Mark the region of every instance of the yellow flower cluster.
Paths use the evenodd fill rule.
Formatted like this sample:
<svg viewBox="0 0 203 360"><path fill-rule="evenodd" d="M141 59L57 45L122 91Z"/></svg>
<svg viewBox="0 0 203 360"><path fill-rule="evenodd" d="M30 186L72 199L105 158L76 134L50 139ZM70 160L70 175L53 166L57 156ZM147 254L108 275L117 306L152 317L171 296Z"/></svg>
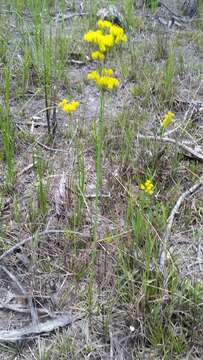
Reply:
<svg viewBox="0 0 203 360"><path fill-rule="evenodd" d="M127 41L127 38L122 28L116 25L115 25L108 21L99 20L97 24L99 29L99 30L87 32L84 36L84 41L91 43L99 47L99 51L96 51L91 54L93 60L99 60L103 61L105 57L105 53L111 48L114 46Z"/></svg>
<svg viewBox="0 0 203 360"><path fill-rule="evenodd" d="M110 33L114 38L114 40L115 44L119 44L123 42L125 43L127 41L127 37L124 33L124 30L120 27L116 25L112 25L110 29Z"/></svg>
<svg viewBox="0 0 203 360"><path fill-rule="evenodd" d="M113 76L113 71L110 67L110 69L105 68L103 69L101 74L103 75L101 76L106 76L110 77Z"/></svg>
<svg viewBox="0 0 203 360"><path fill-rule="evenodd" d="M90 31L84 35L84 39L86 42L93 43L93 44L98 46L100 51L103 53L105 53L108 49L109 48L113 47L114 43L114 39L112 35L108 34L103 34L101 30L96 30L98 31Z"/></svg>
<svg viewBox="0 0 203 360"><path fill-rule="evenodd" d="M147 193L151 195L152 195L154 190L153 191L154 186L151 180L149 179L144 182L145 183L140 184L140 189L145 191Z"/></svg>
<svg viewBox="0 0 203 360"><path fill-rule="evenodd" d="M79 106L79 102L77 101L68 102L67 99L63 99L60 103L59 101L58 107L62 109L65 113L71 113L75 111L78 107Z"/></svg>
<svg viewBox="0 0 203 360"><path fill-rule="evenodd" d="M172 122L175 116L174 113L173 113L169 111L165 116L162 122L162 125L165 129L169 127L169 126Z"/></svg>
<svg viewBox="0 0 203 360"><path fill-rule="evenodd" d="M104 90L108 90L111 91L119 86L119 82L118 79L114 78L113 75L113 70L104 68L102 71L101 76L100 75L97 71L93 71L87 75L88 80L94 81L98 87Z"/></svg>
<svg viewBox="0 0 203 360"><path fill-rule="evenodd" d="M112 27L112 23L109 21L99 19L97 24L98 28L103 30L104 29L110 29Z"/></svg>
<svg viewBox="0 0 203 360"><path fill-rule="evenodd" d="M91 56L93 60L99 60L103 61L105 58L104 54L102 52L98 51L95 51L91 53Z"/></svg>

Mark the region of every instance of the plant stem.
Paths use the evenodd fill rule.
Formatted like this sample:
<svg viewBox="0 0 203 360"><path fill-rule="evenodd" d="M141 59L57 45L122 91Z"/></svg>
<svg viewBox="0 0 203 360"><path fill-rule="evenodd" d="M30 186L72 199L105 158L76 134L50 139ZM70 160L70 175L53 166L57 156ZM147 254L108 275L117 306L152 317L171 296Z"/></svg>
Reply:
<svg viewBox="0 0 203 360"><path fill-rule="evenodd" d="M101 196L102 182L102 161L103 153L102 155L103 147L103 142L104 122L104 93L105 92L101 91L100 98L99 117L99 122L97 131L96 142L96 191L96 209L98 209Z"/></svg>
<svg viewBox="0 0 203 360"><path fill-rule="evenodd" d="M49 105L48 102L48 97L47 80L47 72L46 65L44 62L44 88L45 100L46 114L47 124L48 132L50 135L51 130L50 123L49 108L48 110Z"/></svg>
<svg viewBox="0 0 203 360"><path fill-rule="evenodd" d="M103 139L104 117L104 93L102 90L100 94L99 117L99 122L98 126L96 130L96 165L95 163L96 171L96 193L95 212L93 218L93 244L91 260L89 279L88 292L88 304L89 320L91 325L92 316L93 295L95 276L96 272L92 270L95 269L97 256L97 235L98 217L100 201L101 197L102 181L102 160L103 156L102 152L103 148Z"/></svg>

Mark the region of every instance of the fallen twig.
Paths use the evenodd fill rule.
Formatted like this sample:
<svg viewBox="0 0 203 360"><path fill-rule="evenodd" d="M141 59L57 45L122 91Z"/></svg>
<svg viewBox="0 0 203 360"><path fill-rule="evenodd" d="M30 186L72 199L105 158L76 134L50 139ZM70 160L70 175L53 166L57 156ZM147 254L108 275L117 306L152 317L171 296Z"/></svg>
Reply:
<svg viewBox="0 0 203 360"><path fill-rule="evenodd" d="M61 13L57 14L55 18L54 19L55 22L63 21L68 20L74 17L78 17L77 16L81 17L85 15L87 15L87 13L85 12L81 12L79 13L75 13L65 14L65 15Z"/></svg>
<svg viewBox="0 0 203 360"><path fill-rule="evenodd" d="M3 253L0 257L0 262L8 256L12 254L15 250L26 244L28 242L32 241L35 235L40 236L40 237L45 236L61 234L66 234L71 233L69 234L74 234L81 237L85 237L85 235L79 232L67 230L67 229L62 230L60 229L47 229L47 230L40 232L29 237L19 242Z"/></svg>
<svg viewBox="0 0 203 360"><path fill-rule="evenodd" d="M42 122L28 121L24 122L20 121L16 121L18 122L15 122L15 124L26 126L31 126L38 127L42 126L40 127L47 127L47 124Z"/></svg>
<svg viewBox="0 0 203 360"><path fill-rule="evenodd" d="M67 61L69 62L68 63L81 66L85 65L85 62L83 61L71 59Z"/></svg>
<svg viewBox="0 0 203 360"><path fill-rule="evenodd" d="M23 287L19 281L14 274L11 273L6 267L1 265L0 268L1 269L5 272L10 279L14 282L23 295L27 294L26 293L25 289Z"/></svg>
<svg viewBox="0 0 203 360"><path fill-rule="evenodd" d="M35 235L33 235L19 242L12 247L8 250L3 253L0 257L0 261L4 260L3 259L11 254L17 249L22 246L26 243L32 241ZM40 236L44 236L52 234L56 234L63 233L64 235L65 230L47 230L40 232L36 235Z"/></svg>
<svg viewBox="0 0 203 360"><path fill-rule="evenodd" d="M20 282L14 274L9 271L6 267L1 265L0 267L7 275L17 286L23 295L27 294L24 288ZM29 297L27 298L30 309L30 313L31 315L33 325L36 325L38 322L38 315L35 307L33 303L33 300L31 296L27 296Z"/></svg>
<svg viewBox="0 0 203 360"><path fill-rule="evenodd" d="M62 149L54 148L52 148L44 144L37 140L33 141L41 147L45 149L46 150L53 152L58 152L67 153L69 152Z"/></svg>
<svg viewBox="0 0 203 360"><path fill-rule="evenodd" d="M33 326L34 325L32 325L18 329L11 330L5 331L0 331L0 342L15 342L22 341L26 339L34 338L37 336L44 334L49 333L59 328L65 327L71 324L72 320L69 314L65 314L57 317L55 319L49 320L43 323L39 323Z"/></svg>
<svg viewBox="0 0 203 360"><path fill-rule="evenodd" d="M184 16L177 14L169 8L166 4L161 1L158 1L157 5L164 8L173 16L174 20L177 20L187 24L191 23L191 19L195 13L196 12L196 8L194 3L192 8L191 6L187 8L187 16Z"/></svg>
<svg viewBox="0 0 203 360"><path fill-rule="evenodd" d="M198 262L201 273L203 271L202 260L202 250L201 241L199 241L198 248Z"/></svg>
<svg viewBox="0 0 203 360"><path fill-rule="evenodd" d="M160 270L164 271L167 258L167 251L168 243L170 239L172 227L174 220L175 217L178 212L180 207L184 201L186 199L191 195L195 193L198 189L199 191L203 185L203 174L198 181L191 187L186 191L181 194L170 214L169 218L168 218L166 227L165 232L163 237L162 246L163 248L160 255L159 264Z"/></svg>
<svg viewBox="0 0 203 360"><path fill-rule="evenodd" d="M54 148L52 148L46 145L35 139L34 140L34 144L36 144L45 149L46 150L53 152L58 152L67 153L69 152L62 149ZM15 123L15 125L19 131L21 131L25 134L29 135L29 133L22 128L19 124ZM48 107L47 109L49 109Z"/></svg>
<svg viewBox="0 0 203 360"><path fill-rule="evenodd" d="M178 18L182 18L182 16L178 14L177 14L172 10L164 3L162 1L158 1L157 6L159 7L163 7L170 13L174 16Z"/></svg>
<svg viewBox="0 0 203 360"><path fill-rule="evenodd" d="M30 309L19 304L14 304L0 303L0 310L6 310L15 312L23 314L30 314ZM40 308L36 308L38 314L39 313L41 315L45 315L45 314L49 316L49 317L53 317L53 314L51 313L46 309Z"/></svg>
<svg viewBox="0 0 203 360"><path fill-rule="evenodd" d="M176 140L171 138L158 136L137 134L137 139L150 140L161 142L165 142L170 143L181 148L187 152L188 153L192 155L192 157L193 157L201 161L203 161L203 150L199 147L196 146L194 149L192 147L188 146L187 142L182 141L182 142Z"/></svg>
<svg viewBox="0 0 203 360"><path fill-rule="evenodd" d="M17 175L19 177L20 177L30 170L34 167L34 163L31 163L28 165L20 171Z"/></svg>

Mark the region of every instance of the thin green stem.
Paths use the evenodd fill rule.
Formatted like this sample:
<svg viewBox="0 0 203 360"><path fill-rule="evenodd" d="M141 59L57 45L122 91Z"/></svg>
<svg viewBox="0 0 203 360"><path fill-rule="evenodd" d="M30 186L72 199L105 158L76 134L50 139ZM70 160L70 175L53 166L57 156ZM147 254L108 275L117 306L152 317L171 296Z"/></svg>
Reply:
<svg viewBox="0 0 203 360"><path fill-rule="evenodd" d="M95 272L93 269L95 268L97 255L97 235L98 217L100 201L101 197L102 181L102 170L103 148L104 126L104 93L102 90L100 94L99 117L99 121L98 126L96 130L96 158L95 162L96 172L96 195L95 212L93 218L93 241L94 239L91 259L90 270L89 282L88 291L88 302L89 320L91 325L92 312L93 300L93 293L95 276Z"/></svg>
<svg viewBox="0 0 203 360"><path fill-rule="evenodd" d="M99 118L99 122L97 131L96 140L96 189L96 208L98 209L101 196L102 184L102 171L103 145L104 125L104 103L105 101L104 96L104 92L102 91L101 90L100 99Z"/></svg>

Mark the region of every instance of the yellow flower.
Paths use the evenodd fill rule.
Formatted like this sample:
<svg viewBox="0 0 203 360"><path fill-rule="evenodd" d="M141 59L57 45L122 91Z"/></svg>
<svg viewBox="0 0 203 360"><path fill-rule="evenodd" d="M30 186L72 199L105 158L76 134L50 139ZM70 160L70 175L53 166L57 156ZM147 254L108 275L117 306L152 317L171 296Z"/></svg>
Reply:
<svg viewBox="0 0 203 360"><path fill-rule="evenodd" d="M95 32L94 31L90 31L86 33L85 32L83 39L85 40L83 41L89 42L93 42L93 40L95 37Z"/></svg>
<svg viewBox="0 0 203 360"><path fill-rule="evenodd" d="M98 46L102 41L103 35L102 31L98 30L96 31L95 32L94 44Z"/></svg>
<svg viewBox="0 0 203 360"><path fill-rule="evenodd" d="M103 36L101 40L106 47L112 47L114 44L114 39L112 35L110 34L106 35L103 35Z"/></svg>
<svg viewBox="0 0 203 360"><path fill-rule="evenodd" d="M118 79L111 77L105 76L101 76L97 82L97 85L105 90L106 88L106 90L110 90L110 91L119 86L119 82Z"/></svg>
<svg viewBox="0 0 203 360"><path fill-rule="evenodd" d="M64 99L58 104L59 108L60 108L66 113L71 113L75 111L78 107L79 106L79 102L77 101L73 101L69 103L68 102L66 99Z"/></svg>
<svg viewBox="0 0 203 360"><path fill-rule="evenodd" d="M106 52L108 49L109 48L113 47L114 43L114 39L113 36L108 34L109 35L103 35L99 37L98 38L97 44L99 48L100 51L102 52Z"/></svg>
<svg viewBox="0 0 203 360"><path fill-rule="evenodd" d="M111 29L110 27L110 32L114 37L121 36L124 34L124 30L120 27L116 25L112 25Z"/></svg>
<svg viewBox="0 0 203 360"><path fill-rule="evenodd" d="M113 71L112 69L103 69L102 74L102 76L101 77L97 71L94 71L88 74L87 78L90 80L94 81L98 87L103 89L106 90L110 90L110 91L119 86L119 82L117 78L112 77Z"/></svg>
<svg viewBox="0 0 203 360"><path fill-rule="evenodd" d="M174 113L173 113L169 111L165 116L162 122L162 125L165 129L169 127L169 126L172 122L175 116Z"/></svg>
<svg viewBox="0 0 203 360"><path fill-rule="evenodd" d="M112 27L110 29L110 33L114 38L115 44L120 44L121 42L125 42L127 41L127 37L124 33L124 30L120 27L116 25L112 25Z"/></svg>
<svg viewBox="0 0 203 360"><path fill-rule="evenodd" d="M93 43L93 44L98 46L101 53L102 52L106 52L108 47L109 48L112 47L114 44L114 37L110 34L108 34L104 35L101 30L96 30L98 31L90 31L85 34L83 38L85 42Z"/></svg>
<svg viewBox="0 0 203 360"><path fill-rule="evenodd" d="M90 80L95 81L95 82L99 79L99 75L97 71L93 71L87 75L87 79Z"/></svg>
<svg viewBox="0 0 203 360"><path fill-rule="evenodd" d="M98 46L99 50L99 52L93 52L92 55L93 60L102 60L105 58L100 54L97 53L105 53L111 48L115 45L122 43L127 41L127 38L125 34L124 35L124 30L120 27L111 23L111 22L104 20L99 20L97 25L99 29L95 31L89 31L85 34L83 38L85 42L91 43L94 45Z"/></svg>
<svg viewBox="0 0 203 360"><path fill-rule="evenodd" d="M102 71L102 76L107 76L111 77L113 74L113 70L112 69L108 69L104 68Z"/></svg>
<svg viewBox="0 0 203 360"><path fill-rule="evenodd" d="M110 29L112 25L113 24L109 21L105 21L104 19L104 21L100 19L97 24L99 29Z"/></svg>
<svg viewBox="0 0 203 360"><path fill-rule="evenodd" d="M67 104L67 100L65 99L64 99L61 101L60 102L58 105L58 107L63 109L63 107Z"/></svg>
<svg viewBox="0 0 203 360"><path fill-rule="evenodd" d="M91 56L93 60L98 60L103 61L105 59L105 55L101 52L99 51L95 51L91 53Z"/></svg>
<svg viewBox="0 0 203 360"><path fill-rule="evenodd" d="M84 41L98 45L98 43L102 40L100 40L103 35L101 31L99 30L95 31L90 31L86 33L85 32L84 38L83 36Z"/></svg>
<svg viewBox="0 0 203 360"><path fill-rule="evenodd" d="M151 195L153 194L154 190L153 191L154 186L151 180L149 179L147 180L143 183L139 185L140 189Z"/></svg>
<svg viewBox="0 0 203 360"><path fill-rule="evenodd" d="M116 44L120 44L122 42L126 43L127 42L127 38L126 34L124 34L121 36L116 38L115 42Z"/></svg>

